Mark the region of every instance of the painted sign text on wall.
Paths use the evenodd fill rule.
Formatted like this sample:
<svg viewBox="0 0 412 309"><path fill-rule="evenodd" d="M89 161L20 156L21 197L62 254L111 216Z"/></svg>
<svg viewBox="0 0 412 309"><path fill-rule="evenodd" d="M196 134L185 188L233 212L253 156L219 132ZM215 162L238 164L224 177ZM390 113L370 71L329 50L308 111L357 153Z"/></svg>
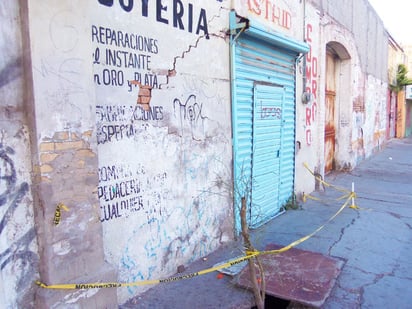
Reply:
<svg viewBox="0 0 412 309"><path fill-rule="evenodd" d="M147 174L146 169L143 165L139 164L133 168L126 164L101 166L99 169L99 178L98 195L100 202L101 215L100 217L102 222L129 216L133 213L138 212L144 212L148 218L152 212L161 212L164 207L161 202L167 197L167 190L164 189L167 177L167 173L161 173L150 176Z"/></svg>
<svg viewBox="0 0 412 309"><path fill-rule="evenodd" d="M149 120L158 121L163 120L163 106L152 106L147 110L142 109L140 106L136 105L132 106L118 105L96 105L97 131L97 138L98 144L103 144L109 142L119 141L128 138L132 138L144 129L138 121L151 121Z"/></svg>
<svg viewBox="0 0 412 309"><path fill-rule="evenodd" d="M291 13L287 10L278 5L277 1L271 0L248 0L248 9L255 14L262 17L268 21L274 24L289 30L291 27Z"/></svg>
<svg viewBox="0 0 412 309"><path fill-rule="evenodd" d="M306 106L305 115L305 129L306 141L307 145L311 145L313 140L312 133L312 126L316 120L317 108L317 86L318 64L318 59L316 55L314 55L313 46L314 46L312 34L313 28L311 24L308 24L306 28L306 41L309 45L310 49L306 56L306 92L310 93L312 97L312 101Z"/></svg>
<svg viewBox="0 0 412 309"><path fill-rule="evenodd" d="M170 10L168 5L163 5L161 0L155 0L155 11L149 13L149 0L141 0L140 13L142 17L149 17L153 16L157 22L162 23L167 25L170 24L175 28L188 31L190 33L194 32L198 35L202 33L208 40L209 38L206 10L201 8L196 12L192 3L188 3L186 7L181 0L174 0ZM137 4L135 11L134 0L119 0L118 3L125 12L138 11ZM98 0L99 3L110 8L114 5L115 0Z"/></svg>
<svg viewBox="0 0 412 309"><path fill-rule="evenodd" d="M159 88L158 76L151 72L151 68L152 56L158 54L159 48L157 39L134 33L125 32L110 28L101 26L92 25L92 42L98 46L94 48L93 57L93 63L95 66L94 80L97 85L121 87L125 86L130 93L133 87L137 87L137 84L132 85L131 81L136 81L143 85L147 85L153 88ZM132 70L133 72L126 75L124 70Z"/></svg>

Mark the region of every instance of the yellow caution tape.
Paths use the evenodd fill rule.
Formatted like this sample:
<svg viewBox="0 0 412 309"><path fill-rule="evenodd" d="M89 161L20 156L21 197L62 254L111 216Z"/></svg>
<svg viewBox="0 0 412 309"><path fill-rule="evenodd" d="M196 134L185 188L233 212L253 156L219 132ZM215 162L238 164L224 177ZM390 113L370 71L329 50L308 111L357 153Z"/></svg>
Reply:
<svg viewBox="0 0 412 309"><path fill-rule="evenodd" d="M327 199L311 196L313 195L307 194L303 194L302 198L304 203L309 199L316 201L323 202L332 202L342 200L346 198L348 198L349 194L351 194L351 192L347 193L345 193L345 194L337 198L333 199Z"/></svg>
<svg viewBox="0 0 412 309"><path fill-rule="evenodd" d="M181 275L177 276L173 276L165 279L161 279L140 281L128 283L117 283L109 282L95 283L73 284L61 284L47 285L37 280L36 284L42 288L49 289L84 289L101 288L128 287L148 285L156 284L161 283L166 283L189 279L212 272L225 268L228 268L234 265L241 263L259 255L262 253L258 251L254 251L248 255L235 259L223 264L210 268L196 272Z"/></svg>
<svg viewBox="0 0 412 309"><path fill-rule="evenodd" d="M53 223L54 221L54 225L58 225L60 223L61 219L61 210L69 211L69 208L62 203L59 203L56 207L54 218Z"/></svg>
<svg viewBox="0 0 412 309"><path fill-rule="evenodd" d="M260 255L273 254L278 254L286 251L302 243L312 237L324 228L324 227L338 216L355 196L355 195L352 191L347 197L346 201L334 215L329 218L326 222L311 233L279 249L266 251L246 251L246 255L229 261L211 268L206 269L196 272L174 276L164 279L149 280L126 283L108 282L76 284L60 284L48 285L36 280L36 284L42 288L49 289L81 289L104 288L109 288L128 287L148 285L173 282L192 278L233 266L258 256Z"/></svg>
<svg viewBox="0 0 412 309"><path fill-rule="evenodd" d="M351 191L347 189L330 184L323 180L322 177L316 174L311 170L306 162L302 164L304 165L304 167L321 183L327 187L330 187L342 192L346 193L350 193Z"/></svg>
<svg viewBox="0 0 412 309"><path fill-rule="evenodd" d="M307 199L309 199L317 201L321 201L321 199L310 195L308 194L303 194L303 202L306 203Z"/></svg>
<svg viewBox="0 0 412 309"><path fill-rule="evenodd" d="M349 207L349 208L358 210L363 209L354 204L354 200L356 196L355 192L350 191L350 190L333 185L328 183L321 178L323 177L318 176L310 169L307 163L303 163L304 167L319 181L326 186L337 190L346 193L341 196L335 199L336 201L341 200L346 198L350 198L352 199L352 203ZM321 202L324 202L328 200L312 196L308 194L303 194L303 202L306 202L308 198L309 199Z"/></svg>
<svg viewBox="0 0 412 309"><path fill-rule="evenodd" d="M329 223L337 217L347 206L351 200L352 198L352 194L351 194L337 212L326 221L323 225L319 227L311 233L295 241L284 247L279 249L266 251L261 253L262 254L276 254L284 252L302 243L312 237L320 231Z"/></svg>
<svg viewBox="0 0 412 309"><path fill-rule="evenodd" d="M357 209L362 209L355 205L353 201L356 197L355 193L343 188L332 185L326 182L320 177L315 175L310 169L306 163L303 164L313 176L324 185L345 193L345 194L335 200L341 200L346 198L345 202L334 215L329 218L326 222L311 233L279 249L266 251L253 251L247 250L245 256L237 258L211 268L205 269L200 271L162 279L140 281L128 283L107 282L76 284L60 284L48 285L36 280L36 284L42 288L49 289L81 289L104 288L130 287L156 284L161 283L166 283L189 279L236 265L243 262L260 255L273 254L277 254L285 252L311 238L320 231L340 214L348 205L351 200L352 204L348 208ZM63 203L59 203L56 208L54 220L54 224L59 225L61 218L61 210L70 211ZM320 199L304 193L303 198L305 202L307 198L318 201L322 201Z"/></svg>

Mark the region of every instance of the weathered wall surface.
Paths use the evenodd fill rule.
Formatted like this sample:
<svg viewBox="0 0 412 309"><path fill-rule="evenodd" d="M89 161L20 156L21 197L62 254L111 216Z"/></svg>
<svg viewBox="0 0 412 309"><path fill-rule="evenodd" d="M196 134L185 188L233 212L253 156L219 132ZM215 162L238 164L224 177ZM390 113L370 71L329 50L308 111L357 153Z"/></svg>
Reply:
<svg viewBox="0 0 412 309"><path fill-rule="evenodd" d="M312 192L315 187L315 181L311 174L303 167L305 162L318 173L320 172L319 157L323 155L323 145L318 141L323 137L321 117L320 110L323 104L321 97L322 93L319 90L320 86L322 62L324 61L321 55L322 50L321 46L320 27L319 23L320 13L316 8L306 5L304 9L305 18L304 29L304 38L309 46L310 50L304 57L303 62L304 64L302 69L303 73L304 92L312 97L305 105L299 99L301 93L297 93L296 124L296 154L295 183L297 192Z"/></svg>
<svg viewBox="0 0 412 309"><path fill-rule="evenodd" d="M365 121L362 127L368 133L364 135L365 155L366 158L378 151L384 146L386 134L386 125L387 119L386 115L387 109L387 94L388 84L385 82L369 74L366 81L368 86L366 90L365 103Z"/></svg>
<svg viewBox="0 0 412 309"><path fill-rule="evenodd" d="M232 2L237 14L243 17L257 21L268 28L268 31L274 31L283 34L300 41L303 40L302 30L303 24L303 6L301 2L293 1L293 2L282 0L253 1L245 0L236 0Z"/></svg>
<svg viewBox="0 0 412 309"><path fill-rule="evenodd" d="M31 308L34 304L34 281L38 276L38 259L36 237L34 227L31 189L32 185L30 177L31 167L30 156L27 151L30 147L30 132L25 115L25 82L23 78L23 57L19 7L17 1L1 1L0 6L0 158L0 270L1 274L0 291L0 303L3 308Z"/></svg>
<svg viewBox="0 0 412 309"><path fill-rule="evenodd" d="M32 135L33 186L35 218L38 234L40 262L40 280L46 284L96 282L94 281L112 281L117 279L114 269L105 262L102 232L97 195L98 174L97 147L95 124L95 103L92 68L89 60L92 50L90 40L90 3L85 1L61 1L57 3L53 1L22 1L21 10L24 14L25 28L23 29L25 46L26 78ZM36 298L36 307L41 308L64 306L74 303L81 307L90 308L117 305L115 289L67 290L51 290L39 289ZM61 208L61 216L58 222L53 221L57 207Z"/></svg>
<svg viewBox="0 0 412 309"><path fill-rule="evenodd" d="M306 1L305 17L306 39L311 46L311 51L306 57L306 86L313 96L312 100L304 109L297 107L297 140L301 146L301 150L297 152L296 162L296 192L311 192L314 188L314 183L306 172L301 170L302 162L308 162L310 167L317 172L323 175L325 166L325 111L326 59L326 52L327 46L335 51L336 59L335 67L336 98L334 115L335 121L335 144L334 167L338 169L351 169L361 160L369 156L383 145L385 140L386 120L387 64L388 36L384 29L382 22L367 1L346 1L337 5L333 0Z"/></svg>
<svg viewBox="0 0 412 309"><path fill-rule="evenodd" d="M228 8L220 1L175 1L163 6L160 1L136 2L125 5L123 1L97 1L92 1L93 18L85 35L92 45L91 57L84 60L93 66L99 165L99 178L98 195L100 203L100 216L104 232L105 255L109 263L119 270L119 281L128 282L159 278L176 273L177 267L206 255L223 242L233 237L233 215L231 195L231 164L229 54L226 32L228 25ZM138 288L118 289L120 304L138 292Z"/></svg>
<svg viewBox="0 0 412 309"><path fill-rule="evenodd" d="M2 1L0 5L0 269L1 273L0 294L0 302L4 308L29 308L34 306L34 281L38 276L38 259L36 237L34 227L31 189L32 185L30 180L31 162L27 152L30 147L30 133L25 115L24 89L22 44L20 28L20 18L18 2Z"/></svg>

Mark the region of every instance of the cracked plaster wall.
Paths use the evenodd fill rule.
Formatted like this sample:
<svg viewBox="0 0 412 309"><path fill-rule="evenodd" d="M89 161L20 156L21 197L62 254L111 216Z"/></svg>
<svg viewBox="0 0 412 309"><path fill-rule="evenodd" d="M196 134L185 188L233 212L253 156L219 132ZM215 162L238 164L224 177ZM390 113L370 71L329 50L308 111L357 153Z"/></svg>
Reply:
<svg viewBox="0 0 412 309"><path fill-rule="evenodd" d="M106 257L109 263L119 270L118 282L131 282L163 278L176 273L178 268L206 255L233 237L233 214L231 194L231 133L229 62L229 49L227 32L229 11L227 1L179 1L160 7L158 2L150 1L145 9L139 1L126 9L116 0L111 7L95 0L88 38L92 44L93 55L90 59L93 69L97 111L96 116L98 144L100 217L102 222ZM119 304L150 287L118 289ZM125 44L126 36L131 40Z"/></svg>
<svg viewBox="0 0 412 309"><path fill-rule="evenodd" d="M116 280L116 270L104 261L102 226L99 218L97 193L98 175L97 146L95 126L95 105L91 64L87 62L91 49L90 41L84 35L90 28L89 18L77 12L89 12L89 2L79 1L64 1L57 4L52 1L20 1L22 21L24 60L25 109L28 119L32 147L26 149L32 162L32 184L34 216L39 250L38 280L46 284L77 282L110 281ZM73 303L85 308L96 308L104 304L110 307L118 303L114 289L96 290L91 293L84 293L71 290L50 290L37 288L35 296L35 308L51 308ZM58 206L63 205L60 220L54 220Z"/></svg>

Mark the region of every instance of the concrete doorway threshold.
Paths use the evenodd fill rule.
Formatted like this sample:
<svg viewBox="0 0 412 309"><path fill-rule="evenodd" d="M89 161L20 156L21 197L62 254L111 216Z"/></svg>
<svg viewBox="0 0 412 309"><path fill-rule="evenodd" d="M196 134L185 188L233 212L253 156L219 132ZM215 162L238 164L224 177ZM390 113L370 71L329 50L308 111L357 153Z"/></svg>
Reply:
<svg viewBox="0 0 412 309"><path fill-rule="evenodd" d="M261 255L260 258L264 269L266 281L266 294L278 298L314 307L321 307L329 296L331 291L334 286L344 264L343 260L323 255L319 253L293 248L280 254ZM246 266L235 279L235 283L240 286L250 290L252 286L249 275L249 266ZM271 244L266 247L266 250L279 249L283 247L275 244Z"/></svg>

